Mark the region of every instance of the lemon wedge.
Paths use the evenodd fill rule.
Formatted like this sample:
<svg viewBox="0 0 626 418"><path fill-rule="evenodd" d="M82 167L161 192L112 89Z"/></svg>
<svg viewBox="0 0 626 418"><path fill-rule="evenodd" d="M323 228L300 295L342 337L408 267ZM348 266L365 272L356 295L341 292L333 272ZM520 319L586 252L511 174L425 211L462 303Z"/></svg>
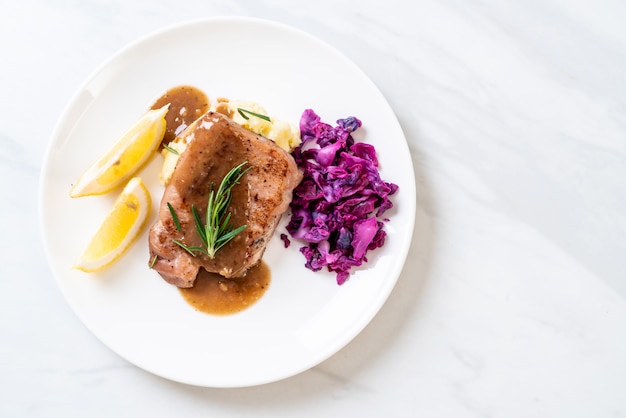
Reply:
<svg viewBox="0 0 626 418"><path fill-rule="evenodd" d="M135 177L130 180L116 200L112 208L74 266L74 268L87 272L95 272L101 270L119 258L142 231L150 214L151 208L151 196L140 177Z"/></svg>
<svg viewBox="0 0 626 418"><path fill-rule="evenodd" d="M74 198L78 197L103 194L113 190L127 181L142 167L153 154L161 142L165 134L166 124L165 116L168 110L169 104L157 109L148 111L99 159L84 172L70 190L70 196Z"/></svg>

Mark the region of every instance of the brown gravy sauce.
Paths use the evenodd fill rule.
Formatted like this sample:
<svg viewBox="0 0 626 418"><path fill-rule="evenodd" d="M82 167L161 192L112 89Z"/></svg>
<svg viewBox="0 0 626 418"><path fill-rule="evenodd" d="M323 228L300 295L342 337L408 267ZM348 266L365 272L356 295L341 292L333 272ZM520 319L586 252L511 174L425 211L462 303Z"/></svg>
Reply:
<svg viewBox="0 0 626 418"><path fill-rule="evenodd" d="M180 293L187 302L197 310L205 313L217 315L228 315L237 313L251 306L262 297L269 286L271 279L270 269L262 260L258 265L250 269L244 277L235 279L228 279L216 273L211 273L201 268L193 288L179 288ZM185 128L209 111L210 102L206 94L198 88L188 85L183 85L169 89L153 103L150 109L158 109L165 105L170 104L166 117L166 132L162 143L166 144L174 140ZM210 170L212 175L218 183L225 174L225 166L217 164ZM233 115L226 103L227 99L218 100L218 112L231 116ZM233 192L233 200L244 198L240 194L247 194L247 187L234 187ZM237 225L245 221L244 214L232 213L232 222ZM235 138L228 138L231 148L235 149L242 146ZM202 208L207 202L201 202L198 207ZM211 181L207 178L207 185Z"/></svg>
<svg viewBox="0 0 626 418"><path fill-rule="evenodd" d="M150 109L158 109L169 103L170 106L166 115L166 131L162 143L166 144L170 142L188 126L209 110L210 104L208 96L201 90L195 87L188 85L182 85L169 89L153 103Z"/></svg>
<svg viewBox="0 0 626 418"><path fill-rule="evenodd" d="M262 297L269 286L271 279L269 267L263 262L250 269L244 277L236 279L227 279L217 273L210 273L201 268L193 288L179 288L180 293L189 304L197 310L205 313L217 315L227 315L239 312L249 307Z"/></svg>

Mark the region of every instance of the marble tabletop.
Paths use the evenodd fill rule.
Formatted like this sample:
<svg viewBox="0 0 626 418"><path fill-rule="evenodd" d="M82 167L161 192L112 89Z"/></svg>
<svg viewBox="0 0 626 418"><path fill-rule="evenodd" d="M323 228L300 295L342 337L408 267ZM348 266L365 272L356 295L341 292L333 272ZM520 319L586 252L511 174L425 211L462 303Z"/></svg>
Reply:
<svg viewBox="0 0 626 418"><path fill-rule="evenodd" d="M316 417L327 416L446 417L626 417L626 16L626 4L618 0L440 1L233 0L229 1L175 0L136 1L6 0L0 4L0 177L7 202L0 206L2 225L2 279L0 283L0 417L99 417L122 416ZM46 261L38 220L38 190L41 165L55 124L75 91L92 72L119 49L138 38L169 25L203 17L240 16L263 18L297 27L332 45L358 65L382 91L399 119L410 146L417 187L417 211L410 254L393 293L371 323L345 348L312 369L278 382L248 388L217 389L188 386L159 378L121 359L95 338L73 313L58 288Z"/></svg>

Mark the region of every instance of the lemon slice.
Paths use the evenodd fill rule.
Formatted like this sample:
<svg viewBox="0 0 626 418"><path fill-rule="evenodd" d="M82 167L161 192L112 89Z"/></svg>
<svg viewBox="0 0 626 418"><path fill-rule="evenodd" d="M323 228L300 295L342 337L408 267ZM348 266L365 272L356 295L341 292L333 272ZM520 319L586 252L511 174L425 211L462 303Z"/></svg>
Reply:
<svg viewBox="0 0 626 418"><path fill-rule="evenodd" d="M116 200L111 210L95 234L74 266L74 268L87 272L96 272L111 264L122 255L142 231L151 211L151 196L140 177L135 177L130 180Z"/></svg>
<svg viewBox="0 0 626 418"><path fill-rule="evenodd" d="M115 189L130 179L153 154L162 140L165 133L166 125L165 117L169 104L161 108L148 111L99 159L85 171L71 189L70 196L73 198L91 195L100 195Z"/></svg>

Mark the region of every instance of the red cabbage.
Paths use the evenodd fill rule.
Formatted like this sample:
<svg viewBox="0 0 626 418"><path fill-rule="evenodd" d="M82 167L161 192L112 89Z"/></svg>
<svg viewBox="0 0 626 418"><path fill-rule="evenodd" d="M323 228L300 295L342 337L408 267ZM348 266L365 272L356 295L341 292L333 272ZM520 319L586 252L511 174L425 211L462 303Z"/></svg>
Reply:
<svg viewBox="0 0 626 418"><path fill-rule="evenodd" d="M378 171L378 159L373 145L355 142L351 134L363 124L355 117L339 119L334 127L321 121L319 116L310 108L303 112L300 122L302 143L293 152L294 158L304 174L303 180L294 191L291 206L291 218L286 228L293 238L301 240L307 244L299 249L306 259L305 267L317 272L325 267L336 274L337 283L341 285L349 278L350 270L367 262L367 251L383 246L386 236L383 222L388 218L377 219L394 205L389 197L397 192L399 186L382 180Z"/></svg>

